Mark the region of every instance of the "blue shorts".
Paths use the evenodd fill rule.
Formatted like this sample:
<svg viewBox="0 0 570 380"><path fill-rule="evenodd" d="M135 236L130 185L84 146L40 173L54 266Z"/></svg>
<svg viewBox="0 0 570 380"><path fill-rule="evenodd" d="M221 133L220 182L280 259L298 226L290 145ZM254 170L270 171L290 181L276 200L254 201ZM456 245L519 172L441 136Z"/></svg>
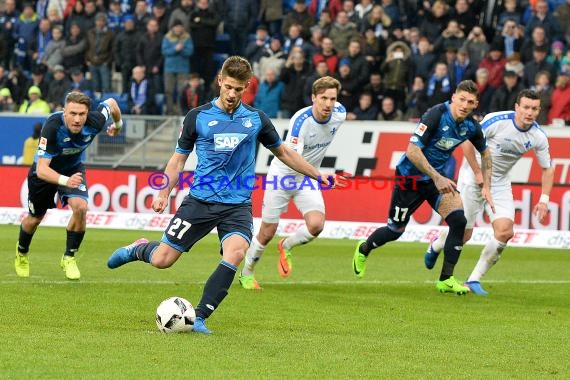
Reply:
<svg viewBox="0 0 570 380"><path fill-rule="evenodd" d="M250 243L253 235L253 220L251 204L230 204L210 203L199 200L188 195L184 199L164 233L161 241L181 252L186 252L190 250L193 245L216 228L221 243L228 237L237 233Z"/></svg>
<svg viewBox="0 0 570 380"><path fill-rule="evenodd" d="M28 175L28 206L30 215L34 217L40 218L44 216L49 208L56 208L55 199L56 192L57 193L63 206L66 206L70 197L79 197L88 200L88 193L85 169L83 165L78 166L69 171L69 173L59 173L70 176L78 172L82 173L83 183L77 188L71 188L50 183L40 179L36 173L35 164L30 169Z"/></svg>

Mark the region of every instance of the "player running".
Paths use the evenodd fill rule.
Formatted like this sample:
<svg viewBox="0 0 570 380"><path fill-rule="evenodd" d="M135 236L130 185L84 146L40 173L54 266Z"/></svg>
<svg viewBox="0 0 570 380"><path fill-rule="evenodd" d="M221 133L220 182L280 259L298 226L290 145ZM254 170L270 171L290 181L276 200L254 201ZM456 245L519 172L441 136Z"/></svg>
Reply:
<svg viewBox="0 0 570 380"><path fill-rule="evenodd" d="M454 268L460 256L466 221L461 200L456 190L456 183L444 176L444 169L456 147L468 139L482 155L483 186L481 195L493 206L489 188L491 176L491 156L487 148L485 137L480 126L470 115L478 104L478 91L475 82L467 80L459 83L450 102L438 104L426 112L422 117L411 138L406 152L396 167L396 176L403 176L407 179L393 189L387 226L379 228L370 235L366 241L358 242L353 257L353 271L357 277L362 278L365 273L368 256L371 250L397 239L402 235L413 213L426 201L441 215L450 227L449 237L444 247L445 257L440 277L435 287L441 292L448 292L458 294L465 294L470 290L457 282L453 276Z"/></svg>
<svg viewBox="0 0 570 380"><path fill-rule="evenodd" d="M100 103L96 111L89 111L91 102L89 97L78 91L74 91L67 94L63 111L51 114L43 125L34 164L30 168L28 176L28 202L29 214L22 220L15 261L15 272L20 277L29 277L30 266L28 253L32 238L48 209L56 207L54 197L57 192L63 206L69 205L72 211L67 227L67 236L66 249L60 264L67 278L71 280L78 280L80 275L75 256L83 239L86 228L86 214L88 206L88 192L82 154L93 141L97 134L106 129L108 135L116 136L122 126L121 113L115 99L108 99Z"/></svg>
<svg viewBox="0 0 570 380"><path fill-rule="evenodd" d="M465 284L474 294L481 295L489 294L480 284L480 280L500 258L502 252L513 235L515 210L509 172L522 156L530 150L534 150L542 170L542 194L533 210L539 221L543 221L548 213L549 196L553 185L554 170L551 163L547 136L535 120L540 112L540 96L532 90L523 90L518 94L514 111L497 112L486 115L481 124L486 136L492 157L492 179L491 186L492 196L495 203L495 211L491 210L483 198L481 192L482 177L480 165L480 160L469 141L462 145L466 160L460 170L458 182L458 188L461 192L467 223L463 241L467 242L472 236L474 222L478 213L485 210L489 216L493 227L494 235L481 252L480 258ZM444 232L430 244L425 255L425 265L429 270L433 267L442 248L446 243L448 233Z"/></svg>
<svg viewBox="0 0 570 380"><path fill-rule="evenodd" d="M262 289L254 276L254 268L261 257L267 245L275 235L281 214L286 211L291 198L304 217L305 224L292 235L279 241L278 246L279 253L278 268L280 275L286 279L292 272L292 249L296 246L308 243L317 237L323 230L325 219L325 207L322 194L316 181L304 177L287 166L276 157L271 163L267 176L262 209L262 223L247 252L244 266L239 277L242 287L246 289ZM317 169L320 165L327 150L338 130L346 118L346 111L343 105L336 101L341 87L339 81L329 76L325 76L315 81L312 86L312 106L305 107L294 114L289 123L290 132L285 142Z"/></svg>

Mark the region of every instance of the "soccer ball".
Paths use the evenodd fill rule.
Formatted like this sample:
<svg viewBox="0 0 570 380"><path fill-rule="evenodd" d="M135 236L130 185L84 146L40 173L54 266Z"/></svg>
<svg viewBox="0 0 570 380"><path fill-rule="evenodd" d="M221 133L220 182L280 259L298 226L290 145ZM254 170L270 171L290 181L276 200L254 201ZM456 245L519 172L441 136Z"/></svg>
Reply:
<svg viewBox="0 0 570 380"><path fill-rule="evenodd" d="M195 311L191 303L187 300L181 297L170 297L159 304L159 305L156 311L156 323L159 330L165 333L188 332L192 330L196 316Z"/></svg>

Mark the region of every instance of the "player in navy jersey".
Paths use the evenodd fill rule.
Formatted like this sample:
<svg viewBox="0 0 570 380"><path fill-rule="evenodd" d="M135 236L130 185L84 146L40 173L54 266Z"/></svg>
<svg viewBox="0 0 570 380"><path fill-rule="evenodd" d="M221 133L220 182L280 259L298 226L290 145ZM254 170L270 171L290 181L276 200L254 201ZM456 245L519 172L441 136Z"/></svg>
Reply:
<svg viewBox="0 0 570 380"><path fill-rule="evenodd" d="M379 228L370 235L367 240L358 242L353 258L353 268L355 275L362 278L365 272L367 259L371 250L397 239L402 235L411 216L425 200L442 216L449 226L449 233L444 249L444 262L439 280L436 285L438 291L459 294L465 294L470 290L455 280L453 273L463 246L463 238L466 222L461 199L456 189L456 184L444 175L444 168L456 147L468 139L481 154L482 161L483 181L482 195L494 210L492 198L490 194L491 168L491 156L487 148L485 137L480 126L470 115L478 104L478 93L476 85L471 81L461 81L449 102L439 104L428 110L422 117L411 138L406 152L396 167L396 176L403 176L405 180L394 186L390 207L387 226Z"/></svg>
<svg viewBox="0 0 570 380"><path fill-rule="evenodd" d="M122 127L121 112L115 100L109 99L100 103L96 111L90 111L90 98L77 90L67 94L63 111L51 114L43 125L37 151L28 175L28 200L29 214L22 220L16 254L15 267L17 275L21 277L28 277L30 272L28 252L32 238L48 209L55 207L54 199L56 192L63 206L68 205L73 210L67 226L67 236L66 249L60 264L68 279L76 280L81 277L74 255L78 251L86 230L86 214L88 206L88 192L82 154L93 141L97 134L106 129L108 135L116 136Z"/></svg>
<svg viewBox="0 0 570 380"><path fill-rule="evenodd" d="M222 260L206 282L201 299L196 308L196 318L193 331L208 334L212 332L205 326L205 319L209 317L226 296L239 266L251 241L253 230L251 204L252 183L243 183L254 177L256 146L258 140L284 163L300 173L321 181L324 186L330 186L328 179L293 150L283 144L271 121L263 112L242 103L241 98L252 75L252 69L247 60L238 56L232 56L225 60L217 79L220 86L220 96L212 101L189 112L184 119L183 128L174 153L166 166L165 174L169 181L167 186L157 194L152 205L155 211L161 213L165 210L171 190L176 186L189 154L195 149L198 159L193 182L187 195L166 229L160 242L140 239L128 246L117 249L108 259L108 267L113 269L132 261L141 260L161 269L169 267L177 261L183 252L189 251L193 245L209 233L216 227L221 246Z"/></svg>

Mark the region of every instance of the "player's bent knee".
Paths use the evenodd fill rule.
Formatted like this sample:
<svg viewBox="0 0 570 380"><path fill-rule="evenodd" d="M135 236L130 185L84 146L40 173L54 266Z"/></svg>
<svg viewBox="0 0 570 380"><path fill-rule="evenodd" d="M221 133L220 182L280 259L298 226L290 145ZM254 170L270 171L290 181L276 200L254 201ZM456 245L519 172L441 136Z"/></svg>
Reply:
<svg viewBox="0 0 570 380"><path fill-rule="evenodd" d="M467 222L466 218L462 209L458 209L460 210L455 210L450 213L445 219L451 230L452 229L465 230Z"/></svg>
<svg viewBox="0 0 570 380"><path fill-rule="evenodd" d="M324 228L324 222L319 222L321 223L313 223L309 225L307 225L307 228L310 234L314 236L318 236L323 230Z"/></svg>

